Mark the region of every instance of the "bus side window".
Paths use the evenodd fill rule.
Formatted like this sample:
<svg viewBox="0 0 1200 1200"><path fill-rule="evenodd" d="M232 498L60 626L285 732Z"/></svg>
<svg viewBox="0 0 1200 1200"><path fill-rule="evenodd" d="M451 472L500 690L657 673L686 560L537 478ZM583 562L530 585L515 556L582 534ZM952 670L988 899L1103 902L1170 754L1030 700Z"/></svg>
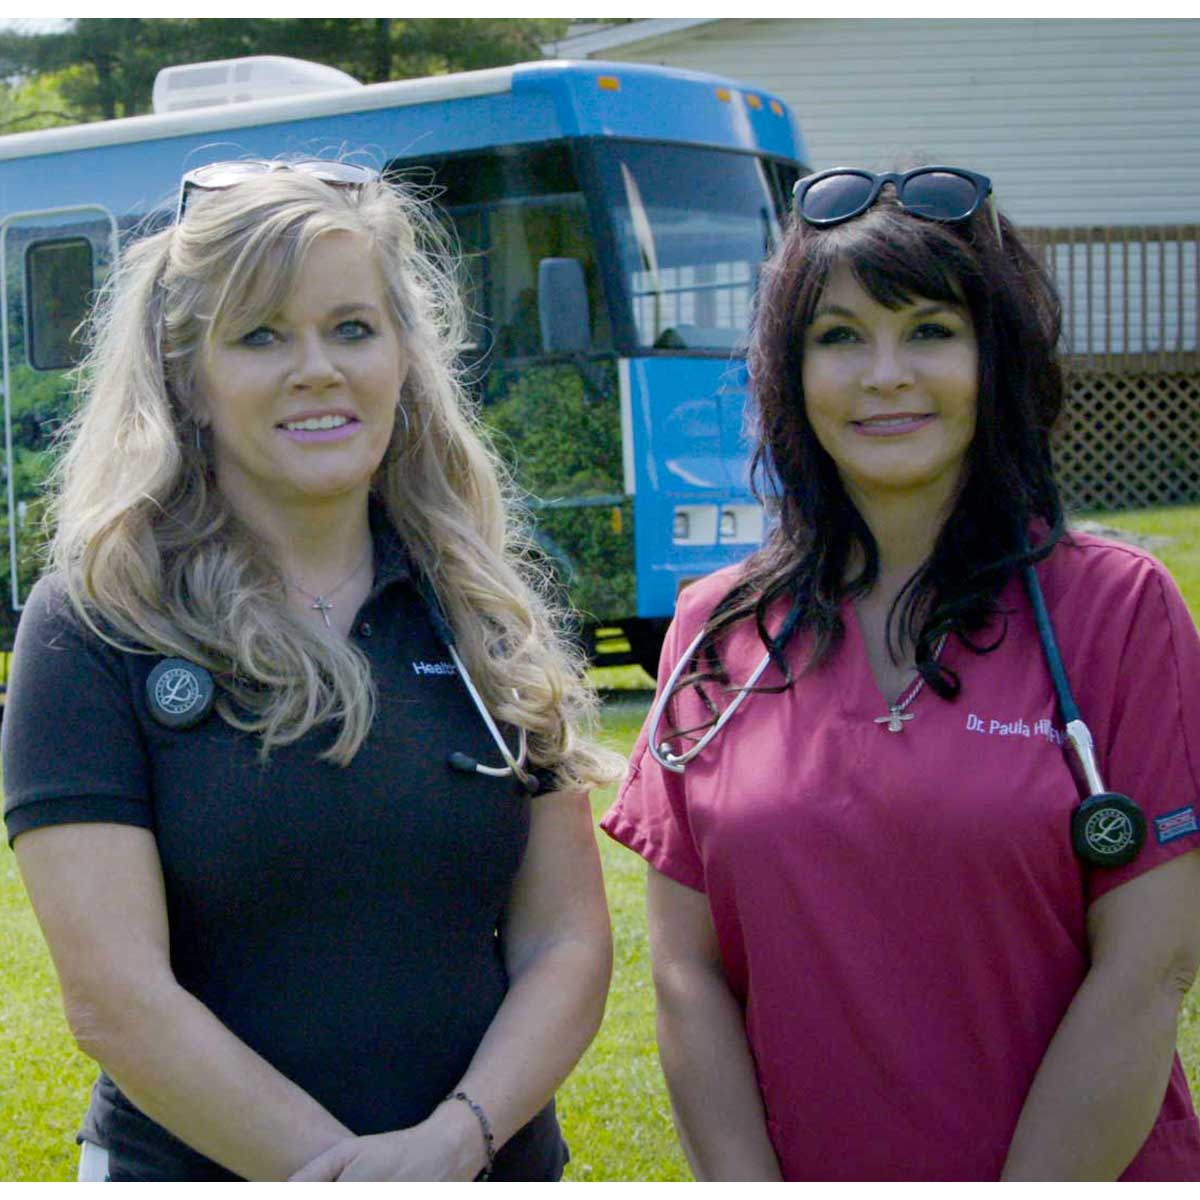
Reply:
<svg viewBox="0 0 1200 1200"><path fill-rule="evenodd" d="M85 238L62 238L31 243L25 251L25 317L27 361L37 371L61 370L75 366L82 354L80 331L87 314L94 285L94 263L91 242Z"/></svg>

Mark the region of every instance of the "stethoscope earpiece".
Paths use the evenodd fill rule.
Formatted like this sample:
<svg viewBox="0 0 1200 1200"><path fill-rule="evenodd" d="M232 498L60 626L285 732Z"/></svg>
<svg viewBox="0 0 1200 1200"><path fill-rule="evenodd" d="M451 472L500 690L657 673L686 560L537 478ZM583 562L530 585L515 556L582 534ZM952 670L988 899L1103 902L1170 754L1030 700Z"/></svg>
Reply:
<svg viewBox="0 0 1200 1200"><path fill-rule="evenodd" d="M1078 857L1092 866L1109 868L1123 866L1138 856L1144 842L1147 828L1145 818L1139 807L1131 798L1115 792L1102 792L1090 796L1074 809L1071 818L1071 837L1073 849Z"/></svg>
<svg viewBox="0 0 1200 1200"><path fill-rule="evenodd" d="M536 796L541 790L541 784L532 772L523 772L519 775L510 768L490 768L483 765L463 752L456 751L447 755L447 765L453 770L467 774L482 774L498 778L515 777L527 794Z"/></svg>

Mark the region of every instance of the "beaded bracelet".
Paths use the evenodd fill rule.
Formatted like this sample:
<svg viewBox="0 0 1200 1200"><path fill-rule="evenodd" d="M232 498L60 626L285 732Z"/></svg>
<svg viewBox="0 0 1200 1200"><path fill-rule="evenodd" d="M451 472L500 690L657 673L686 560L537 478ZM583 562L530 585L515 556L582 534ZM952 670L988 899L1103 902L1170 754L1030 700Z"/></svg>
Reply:
<svg viewBox="0 0 1200 1200"><path fill-rule="evenodd" d="M457 1090L445 1098L449 1101L460 1101L467 1105L479 1123L483 1139L486 1158L486 1164L475 1178L476 1181L484 1181L490 1178L496 1155L495 1142L488 1119L481 1106L477 1103L462 1090Z"/></svg>

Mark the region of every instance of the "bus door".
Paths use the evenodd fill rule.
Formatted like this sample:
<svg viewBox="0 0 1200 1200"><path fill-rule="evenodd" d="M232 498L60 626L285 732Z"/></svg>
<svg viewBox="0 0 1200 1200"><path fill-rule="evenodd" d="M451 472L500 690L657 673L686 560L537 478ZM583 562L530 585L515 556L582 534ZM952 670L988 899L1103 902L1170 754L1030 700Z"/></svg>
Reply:
<svg viewBox="0 0 1200 1200"><path fill-rule="evenodd" d="M750 489L750 445L743 432L748 379L744 359L760 265L777 247L797 164L741 150L610 138L595 141L590 148L614 251L618 290L613 316L623 363L622 393L632 445L638 626L630 630L645 665L652 665L679 592L693 580L743 559L763 542L764 512Z"/></svg>
<svg viewBox="0 0 1200 1200"><path fill-rule="evenodd" d="M5 493L0 541L0 651L11 649L17 616L39 571L44 530L41 515L54 435L69 414L73 392L73 369L81 359L81 329L97 291L116 262L118 235L116 219L100 204L10 214L0 221L0 341L4 411L3 456L0 468Z"/></svg>
<svg viewBox="0 0 1200 1200"><path fill-rule="evenodd" d="M568 143L552 142L528 146L508 146L423 161L423 169L434 171L441 205L462 253L463 282L470 323L464 357L482 396L482 420L524 494L535 522L533 536L567 598L581 618L583 644L595 652L594 630L619 623L636 609L631 501L626 485L616 363L597 247L594 242L586 197ZM574 264L581 280L586 342L571 353L546 352L541 321L542 268L548 263ZM397 163L400 174L414 168Z"/></svg>

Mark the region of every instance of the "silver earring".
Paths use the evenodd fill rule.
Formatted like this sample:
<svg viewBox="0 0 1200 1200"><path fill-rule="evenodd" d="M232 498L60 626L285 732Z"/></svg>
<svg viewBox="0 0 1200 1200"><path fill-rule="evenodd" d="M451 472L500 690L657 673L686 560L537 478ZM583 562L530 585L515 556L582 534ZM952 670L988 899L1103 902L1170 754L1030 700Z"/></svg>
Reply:
<svg viewBox="0 0 1200 1200"><path fill-rule="evenodd" d="M194 425L194 440L195 448L199 453L203 453L203 448L201 427L198 423Z"/></svg>
<svg viewBox="0 0 1200 1200"><path fill-rule="evenodd" d="M410 441L411 435L411 431L410 420L406 408L402 405L397 405L397 412L403 423L404 431L404 437L403 439L406 444Z"/></svg>

